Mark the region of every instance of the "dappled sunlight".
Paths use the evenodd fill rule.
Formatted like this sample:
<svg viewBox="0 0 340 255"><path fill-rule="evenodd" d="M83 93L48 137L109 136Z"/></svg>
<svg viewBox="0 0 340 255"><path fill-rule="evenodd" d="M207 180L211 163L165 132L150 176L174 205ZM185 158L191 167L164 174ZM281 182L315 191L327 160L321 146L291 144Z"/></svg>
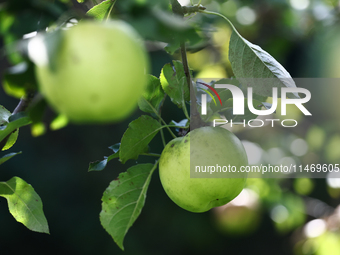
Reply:
<svg viewBox="0 0 340 255"><path fill-rule="evenodd" d="M48 54L44 38L42 35L37 35L28 42L28 54L29 56L37 65L44 66L48 64Z"/></svg>
<svg viewBox="0 0 340 255"><path fill-rule="evenodd" d="M307 8L310 4L310 0L290 0L290 3L293 8L297 10L303 10Z"/></svg>
<svg viewBox="0 0 340 255"><path fill-rule="evenodd" d="M258 144L243 140L242 143L246 151L248 157L248 161L250 165L253 165L258 164L261 162L263 154L263 150L262 149Z"/></svg>
<svg viewBox="0 0 340 255"><path fill-rule="evenodd" d="M305 234L307 238L314 238L319 236L323 234L326 230L326 223L324 220L320 219L316 219L307 223L304 227L304 234Z"/></svg>
<svg viewBox="0 0 340 255"><path fill-rule="evenodd" d="M243 25L249 25L253 24L256 20L257 17L255 11L251 8L247 6L239 8L236 13L236 18L239 23Z"/></svg>

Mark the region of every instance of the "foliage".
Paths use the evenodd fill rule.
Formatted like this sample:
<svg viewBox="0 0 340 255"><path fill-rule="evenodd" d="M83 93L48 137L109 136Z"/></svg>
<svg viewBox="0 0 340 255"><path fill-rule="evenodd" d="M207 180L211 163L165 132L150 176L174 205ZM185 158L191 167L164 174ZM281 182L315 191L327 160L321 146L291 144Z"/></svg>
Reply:
<svg viewBox="0 0 340 255"><path fill-rule="evenodd" d="M271 87L296 87L295 83L288 72L269 52L276 52L280 50L265 51L257 45L248 41L242 32L252 38L250 30L256 31L260 29L257 24L246 25L237 32L235 25L240 23L230 13L234 4L235 10L240 9L240 1L207 1L206 7L198 4L181 8L175 0L171 5L166 1L108 0L97 3L78 1L85 12L74 8L72 1L41 1L29 0L23 4L18 0L14 0L0 6L0 33L5 44L4 53L12 66L7 69L2 78L3 90L10 96L21 99L18 106L25 105L18 110L11 112L0 105L0 142L2 150L8 150L16 143L21 126L31 125L33 135L38 136L44 134L46 121L53 131L65 127L69 122L61 115L55 114L54 118L45 119L45 113L48 108L48 104L39 92L34 72L34 65L28 57L27 48L28 39L22 39L24 35L37 31L54 30L61 30L82 19L95 19L104 22L110 19L121 19L131 24L152 48L160 47L175 60L164 65L160 72L148 76L148 87L138 102L139 110L143 112L141 116L131 121L121 138L114 136L116 144L109 148L114 152L102 160L91 162L88 168L89 174L103 174L102 170L109 168L109 162L115 160L127 165L136 163L112 181L103 193L100 223L121 249L127 233L140 215L144 206L150 182L159 162L152 158L158 158L162 150L155 150L156 143L164 148L170 139L189 133L193 115L200 112L201 94L207 91L204 83L212 87L226 81L223 76L215 80L203 81L198 79L206 67L206 58L201 62L195 63L194 52L198 56L207 56L212 48L216 49L220 46L212 46L213 35L210 31L221 26L229 25L222 30L225 34L229 33L227 48L219 47L227 60L212 67L217 72L217 65L224 65L222 72L228 73L228 81L245 91L247 85L255 86L253 105L258 110L264 107L270 108ZM306 211L304 197L313 191L314 183L307 178L304 182L296 182L291 190L286 192L284 188L285 182L278 179L253 179L248 181L247 188L257 193L262 207L269 212L278 232L289 233L302 226L306 220ZM31 186L19 177L14 177L8 181L0 183L0 196L7 198L9 210L13 217L32 231L49 233L48 224L43 212L41 199ZM202 121L207 122L216 117L240 121L239 116L233 115L233 97L229 90L215 88L223 103L219 106L217 95L212 95L207 107L207 114ZM338 153L333 153L337 143L331 143L332 138L326 139L326 135L318 126L312 126L304 138L311 147L314 154L321 152L324 144L328 146L333 161L338 160ZM245 139L252 140L252 146L262 143L260 151L269 155L272 148L278 147L287 153L290 143L275 144L270 138L275 136L285 140L285 134L269 130L267 134L267 141L257 141L244 134ZM183 113L175 119L168 122L163 109L164 104L167 99L172 103L168 112L180 109ZM6 162L22 152L0 155L0 167ZM249 111L243 116L246 121L259 117ZM217 3L222 14L214 12L213 3ZM146 155L148 163L143 164L138 162ZM262 163L273 162L263 156ZM28 97L33 90L35 94L34 99ZM298 98L299 94L290 94L291 98ZM199 68L191 70L189 64ZM286 13L293 15L293 11L289 9ZM290 156L296 160L308 160ZM196 97L191 97L190 93L196 93ZM338 197L335 190L331 194ZM323 215L313 215L317 218Z"/></svg>

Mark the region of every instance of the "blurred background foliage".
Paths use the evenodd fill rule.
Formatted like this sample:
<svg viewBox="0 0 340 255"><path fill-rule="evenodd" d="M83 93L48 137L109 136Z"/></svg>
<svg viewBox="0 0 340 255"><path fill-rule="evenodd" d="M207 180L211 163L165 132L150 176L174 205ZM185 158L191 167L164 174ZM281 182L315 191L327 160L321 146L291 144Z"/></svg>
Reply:
<svg viewBox="0 0 340 255"><path fill-rule="evenodd" d="M166 195L161 186L157 171L153 176L145 206L140 217L129 231L125 241L126 252L121 252L100 224L101 196L108 184L130 165L112 161L104 172L87 172L88 163L110 154L109 146L118 142L129 122L141 114L137 112L126 121L115 125L99 126L83 126L69 125L62 129L54 131L47 125L56 117L52 110L47 109L43 115L44 119L31 128L21 128L18 141L12 150L24 152L0 167L0 181L5 181L14 176L20 176L33 186L44 202L44 211L49 223L51 236L32 232L15 221L9 213L5 199L0 199L0 254L149 254L258 254L335 255L340 254L340 180L330 175L323 179L300 178L294 179L249 179L243 192L233 202L203 214L195 214L187 212L175 205ZM201 4L211 11L220 12L229 18L246 39L262 47L278 60L290 73L293 77L340 78L340 0L230 0L226 1L202 0ZM319 95L322 100L315 102L312 120L304 121L300 111L291 109L292 118L298 119L301 124L293 130L277 129L234 129L235 133L242 139L249 156L250 164L282 164L340 163L340 148L338 88L334 92L322 95L322 88ZM15 43L25 35L65 21L71 14L80 17L93 6L95 1L86 1L82 5L75 1L31 0L12 0L5 2L0 0L0 69L3 89L0 93L0 104L10 110L15 109L21 89L10 92L11 67L24 61ZM218 17L196 14L187 17L204 40L192 39L188 47L188 59L195 78L213 78L232 77L232 70L228 58L228 44L231 30L227 23ZM152 16L151 6L160 1L163 13L169 9L167 1L143 0L118 1L112 15L129 21L145 37L152 40L172 37L163 31L167 27L157 15ZM171 57L163 49L166 44L148 41L147 45L152 63L152 75L159 76L162 66L174 59L181 59L177 51ZM182 112L173 108L168 99L162 112L166 121L179 121L184 118ZM151 145L153 151L161 151L160 143L153 141ZM34 86L35 79L24 74L23 79ZM148 34L149 24L158 24L152 34ZM60 116L56 125L64 126L66 121ZM181 5L189 5L191 1L181 0ZM148 162L146 158L140 157L137 162ZM31 67L26 62L26 71Z"/></svg>

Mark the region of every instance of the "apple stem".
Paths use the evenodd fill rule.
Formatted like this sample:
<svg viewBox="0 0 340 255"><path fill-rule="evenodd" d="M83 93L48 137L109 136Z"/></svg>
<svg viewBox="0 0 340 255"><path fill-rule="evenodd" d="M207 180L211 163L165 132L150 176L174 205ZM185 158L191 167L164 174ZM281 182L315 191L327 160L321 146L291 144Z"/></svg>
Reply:
<svg viewBox="0 0 340 255"><path fill-rule="evenodd" d="M188 63L186 49L185 42L181 42L180 46L181 50L181 56L185 74L186 76L188 86L190 93L190 100L191 104L190 111L190 130L191 130L204 126L204 124L200 117L200 115L197 109L197 101L196 97L195 90L190 73L190 69ZM177 0L172 0L172 9L173 13L178 15L183 18L185 13L185 9L181 6Z"/></svg>

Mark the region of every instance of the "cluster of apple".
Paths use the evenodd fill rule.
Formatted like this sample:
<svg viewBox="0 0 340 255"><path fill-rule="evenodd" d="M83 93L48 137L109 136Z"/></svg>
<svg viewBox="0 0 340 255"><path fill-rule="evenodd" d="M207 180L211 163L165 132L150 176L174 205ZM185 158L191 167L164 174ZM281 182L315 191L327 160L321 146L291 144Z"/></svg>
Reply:
<svg viewBox="0 0 340 255"><path fill-rule="evenodd" d="M71 121L78 123L104 123L120 121L128 116L135 108L139 99L147 86L147 73L149 69L149 60L141 40L135 31L127 23L120 21L111 21L104 23L92 21L81 21L76 25L53 36L46 35L38 36L31 41L29 46L31 58L36 63L36 72L41 92L56 111L64 115ZM190 132L184 137L176 138L168 143L162 152L159 165L160 177L163 187L170 198L179 206L189 211L196 212L204 212L214 207L224 205L236 197L243 189L246 179L246 174L241 178L190 178L190 160L199 160L200 164L205 164L209 160L213 159L220 165L248 165L247 156L241 142L234 134L223 128L201 127ZM190 140L198 141L195 150L190 149ZM39 54L34 53L38 46ZM55 45L49 48L45 45Z"/></svg>

